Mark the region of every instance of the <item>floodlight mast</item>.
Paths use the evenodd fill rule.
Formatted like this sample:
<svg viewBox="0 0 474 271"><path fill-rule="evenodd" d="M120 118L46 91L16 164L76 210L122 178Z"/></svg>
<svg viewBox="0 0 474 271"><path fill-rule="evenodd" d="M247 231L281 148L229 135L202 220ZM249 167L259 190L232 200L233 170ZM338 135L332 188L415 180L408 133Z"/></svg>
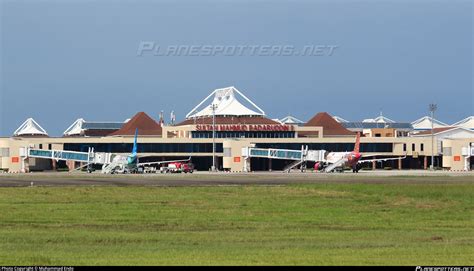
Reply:
<svg viewBox="0 0 474 271"><path fill-rule="evenodd" d="M434 114L437 109L437 104L431 103L433 104L429 104L429 110L431 114L431 162L430 169L433 170L434 170L434 130L433 132L434 126Z"/></svg>
<svg viewBox="0 0 474 271"><path fill-rule="evenodd" d="M215 152L216 148L215 139L215 112L217 108L217 104L213 103L211 104L212 114L212 141L213 159L211 171L214 172L216 171L216 157Z"/></svg>

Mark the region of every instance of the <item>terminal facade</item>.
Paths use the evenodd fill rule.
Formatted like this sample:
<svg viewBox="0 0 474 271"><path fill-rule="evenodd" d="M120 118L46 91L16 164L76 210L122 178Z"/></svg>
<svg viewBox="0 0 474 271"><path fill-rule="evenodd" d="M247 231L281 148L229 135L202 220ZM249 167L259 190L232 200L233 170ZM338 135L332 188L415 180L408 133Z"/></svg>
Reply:
<svg viewBox="0 0 474 271"><path fill-rule="evenodd" d="M360 150L362 154L378 158L404 157L404 159L365 163L362 168L371 169L428 169L431 165L431 156L434 155L434 167L447 170L474 170L474 116L468 117L452 125L445 124L429 117L423 117L411 123L396 122L382 115L358 122L350 122L322 111L306 122L290 116L280 120L268 118L260 107L233 86L215 90L187 114L185 120L176 123L172 115L170 123L165 124L162 115L158 122L142 111L124 122L94 122L78 119L67 128L61 137L49 137L46 131L33 119L26 120L10 137L0 138L0 169L6 172L21 172L51 170L66 168L72 169L78 167L78 162L67 161L63 162L54 160L24 157L21 150L27 147L45 150L62 150L84 152L92 149L97 152L126 154L131 152L135 130L138 129L138 150L140 162L191 158L197 170L210 170L215 154L218 170L238 171L247 170L256 171L281 170L292 161L260 158L252 158L247 165L242 150L247 147L299 150L303 147L313 150L325 150L329 152L353 151L357 132L362 135ZM213 155L213 143L215 143L215 151Z"/></svg>

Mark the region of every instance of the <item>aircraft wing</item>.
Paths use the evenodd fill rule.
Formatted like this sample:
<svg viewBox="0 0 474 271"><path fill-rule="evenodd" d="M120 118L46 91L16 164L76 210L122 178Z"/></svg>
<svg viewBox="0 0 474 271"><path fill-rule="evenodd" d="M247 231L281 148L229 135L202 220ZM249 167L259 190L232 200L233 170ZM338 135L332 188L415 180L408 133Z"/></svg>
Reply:
<svg viewBox="0 0 474 271"><path fill-rule="evenodd" d="M406 158L406 156L402 156L404 157L387 158L368 159L364 160L359 160L358 163L369 162L385 161L394 160L398 160Z"/></svg>
<svg viewBox="0 0 474 271"><path fill-rule="evenodd" d="M156 161L148 162L138 163L137 166L143 166L152 165L156 164L157 165L169 163L178 162L184 162L192 160L190 156L188 159L176 160L160 161Z"/></svg>

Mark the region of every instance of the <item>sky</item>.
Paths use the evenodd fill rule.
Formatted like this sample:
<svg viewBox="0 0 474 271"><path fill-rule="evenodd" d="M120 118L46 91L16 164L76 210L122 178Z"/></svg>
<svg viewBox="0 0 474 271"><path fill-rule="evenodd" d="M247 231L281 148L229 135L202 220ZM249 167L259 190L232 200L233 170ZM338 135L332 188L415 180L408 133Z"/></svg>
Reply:
<svg viewBox="0 0 474 271"><path fill-rule="evenodd" d="M436 118L450 124L474 114L473 61L473 3L469 1L241 1L117 1L70 1L24 1L0 0L0 58L0 136L9 136L27 117L32 117L53 136L59 136L75 119L82 118L91 121L122 121L143 110L156 119L162 109L167 119L173 109L179 122L189 111L216 88L234 86L257 104L271 118L280 118L291 115L305 121L322 111L353 121L377 117L382 110L383 115L400 122L410 122L428 114L428 104L437 103ZM205 46L211 48L245 46L280 48L284 46L294 49L290 55L257 53L233 54L207 54L155 55L152 50L138 52L144 44L158 46L165 51L176 47ZM335 46L332 53L302 55L300 50L306 46Z"/></svg>

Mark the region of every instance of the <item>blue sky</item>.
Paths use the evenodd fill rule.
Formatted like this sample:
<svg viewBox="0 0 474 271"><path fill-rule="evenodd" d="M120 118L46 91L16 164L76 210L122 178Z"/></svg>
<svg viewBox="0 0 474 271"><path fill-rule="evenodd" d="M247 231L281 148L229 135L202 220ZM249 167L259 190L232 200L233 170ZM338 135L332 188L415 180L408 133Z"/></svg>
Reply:
<svg viewBox="0 0 474 271"><path fill-rule="evenodd" d="M272 118L280 118L290 114L306 121L321 110L355 121L378 116L380 109L388 117L400 121L412 121L427 114L428 103L438 103L437 117L444 122L452 123L474 113L472 26L473 4L469 1L337 1L333 2L289 1L134 1L2 1L1 5L1 41L0 136L10 135L27 117L33 117L52 135L60 135L75 119L120 121L130 117L138 111L144 111L156 118L163 109L167 118L171 110L176 111L178 121L215 88L235 86L255 102ZM232 56L154 56L148 53L137 57L137 49L141 41L152 41L163 46L182 45L289 45L300 48L306 45L338 45L332 56L262 56L254 55Z"/></svg>

